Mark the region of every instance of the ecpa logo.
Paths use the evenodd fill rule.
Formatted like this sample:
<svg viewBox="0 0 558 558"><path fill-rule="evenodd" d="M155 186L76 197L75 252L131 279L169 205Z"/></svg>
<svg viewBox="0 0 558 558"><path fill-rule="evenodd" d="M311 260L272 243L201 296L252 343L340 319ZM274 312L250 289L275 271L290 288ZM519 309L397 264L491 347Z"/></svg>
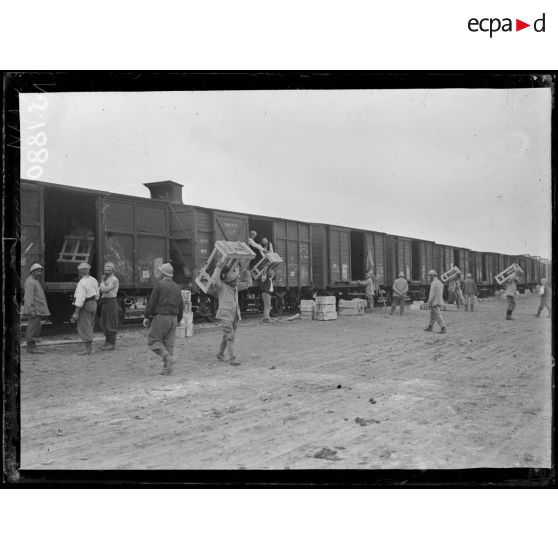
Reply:
<svg viewBox="0 0 558 558"><path fill-rule="evenodd" d="M472 32L488 32L491 39L495 32L514 32L512 18L484 18L480 19L472 18L468 22L468 29ZM535 20L532 27L535 32L545 32L545 13L543 13L541 17ZM532 25L519 19L515 19L515 32L520 31L531 26Z"/></svg>

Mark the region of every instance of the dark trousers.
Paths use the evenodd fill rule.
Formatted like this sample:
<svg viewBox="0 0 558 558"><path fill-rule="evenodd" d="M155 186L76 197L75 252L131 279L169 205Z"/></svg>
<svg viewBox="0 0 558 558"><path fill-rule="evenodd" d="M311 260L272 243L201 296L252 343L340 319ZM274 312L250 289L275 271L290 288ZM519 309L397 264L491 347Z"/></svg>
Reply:
<svg viewBox="0 0 558 558"><path fill-rule="evenodd" d="M226 348L230 357L234 357L234 346L236 330L238 326L239 320L236 313L233 321L227 320L223 320L222 325L223 335L219 349L219 354L223 355Z"/></svg>
<svg viewBox="0 0 558 558"><path fill-rule="evenodd" d="M118 313L117 298L100 298L101 308L101 327L106 338L106 343L110 345L115 345L118 326Z"/></svg>
<svg viewBox="0 0 558 558"><path fill-rule="evenodd" d="M154 353L164 358L169 354L173 355L176 337L177 315L166 315L156 314L153 318L150 331L148 337L148 346Z"/></svg>
<svg viewBox="0 0 558 558"><path fill-rule="evenodd" d="M26 338L27 346L31 347L35 346L35 340L40 337L42 327L41 322L41 316L28 316L28 321L26 331Z"/></svg>
<svg viewBox="0 0 558 558"><path fill-rule="evenodd" d="M507 317L511 317L512 313L516 306L515 296L507 296L508 307L507 308Z"/></svg>
<svg viewBox="0 0 558 558"><path fill-rule="evenodd" d="M271 302L271 294L267 293L262 293L262 296L264 308L264 318L265 320L269 320L270 318Z"/></svg>
<svg viewBox="0 0 558 558"><path fill-rule="evenodd" d="M84 343L92 343L93 339L93 332L97 307L97 302L94 300L84 302L83 307L79 309L77 324L77 331L79 335Z"/></svg>
<svg viewBox="0 0 558 558"><path fill-rule="evenodd" d="M405 301L406 297L402 296L393 296L391 308L391 314L393 314L395 310L398 305L400 306L400 315L403 315L405 306Z"/></svg>

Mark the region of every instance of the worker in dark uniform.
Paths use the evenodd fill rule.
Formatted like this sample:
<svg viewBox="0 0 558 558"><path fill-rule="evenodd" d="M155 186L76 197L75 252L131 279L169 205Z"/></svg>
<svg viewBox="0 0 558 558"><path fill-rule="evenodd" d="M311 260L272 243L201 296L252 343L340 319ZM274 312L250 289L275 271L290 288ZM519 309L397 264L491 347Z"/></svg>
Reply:
<svg viewBox="0 0 558 558"><path fill-rule="evenodd" d="M104 274L101 279L99 287L100 293L101 317L101 326L106 338L105 344L101 348L101 350L114 350L115 346L118 327L118 318L117 295L119 287L119 280L114 274L114 264L108 261L104 267Z"/></svg>
<svg viewBox="0 0 558 558"><path fill-rule="evenodd" d="M152 351L163 359L164 364L161 374L168 375L172 373L175 361L173 354L175 344L177 323L181 321L183 316L184 305L180 288L173 280L173 266L169 263L165 263L158 268L162 275L161 281L157 283L152 292L147 305L143 322L144 327L151 327L148 337L148 346Z"/></svg>
<svg viewBox="0 0 558 558"><path fill-rule="evenodd" d="M43 354L44 352L36 348L36 343L41 333L41 319L49 316L50 312L47 303L45 294L41 283L41 279L43 274L43 269L40 264L35 263L30 267L30 276L26 279L24 289L24 297L23 314L27 316L26 341L26 348L27 352L35 354Z"/></svg>

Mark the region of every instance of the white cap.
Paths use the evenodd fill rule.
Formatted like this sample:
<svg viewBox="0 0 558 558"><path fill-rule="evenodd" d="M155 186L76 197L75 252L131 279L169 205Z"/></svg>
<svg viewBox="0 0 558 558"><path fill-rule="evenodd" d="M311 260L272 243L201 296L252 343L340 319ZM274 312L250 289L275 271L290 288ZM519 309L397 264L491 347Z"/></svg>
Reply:
<svg viewBox="0 0 558 558"><path fill-rule="evenodd" d="M38 269L41 269L42 271L43 267L38 263L35 263L31 266L30 271L31 272L32 272Z"/></svg>
<svg viewBox="0 0 558 558"><path fill-rule="evenodd" d="M83 262L78 265L78 270L89 270L91 267L88 263L84 262Z"/></svg>
<svg viewBox="0 0 558 558"><path fill-rule="evenodd" d="M168 277L173 277L173 271L174 273L173 266L169 263L164 263L158 268L161 272L163 274Z"/></svg>

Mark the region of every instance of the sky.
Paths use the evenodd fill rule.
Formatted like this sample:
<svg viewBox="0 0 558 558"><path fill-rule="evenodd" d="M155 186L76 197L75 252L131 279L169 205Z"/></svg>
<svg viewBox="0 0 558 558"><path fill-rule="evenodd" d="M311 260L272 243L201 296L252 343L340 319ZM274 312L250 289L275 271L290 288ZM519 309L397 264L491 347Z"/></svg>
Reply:
<svg viewBox="0 0 558 558"><path fill-rule="evenodd" d="M398 234L476 250L551 257L551 95L549 89L419 89L413 90L333 90L125 92L21 94L20 103L22 139L21 176L58 183L146 197L150 196L143 183L170 179L183 185L183 201L187 204L313 222L320 222Z"/></svg>

